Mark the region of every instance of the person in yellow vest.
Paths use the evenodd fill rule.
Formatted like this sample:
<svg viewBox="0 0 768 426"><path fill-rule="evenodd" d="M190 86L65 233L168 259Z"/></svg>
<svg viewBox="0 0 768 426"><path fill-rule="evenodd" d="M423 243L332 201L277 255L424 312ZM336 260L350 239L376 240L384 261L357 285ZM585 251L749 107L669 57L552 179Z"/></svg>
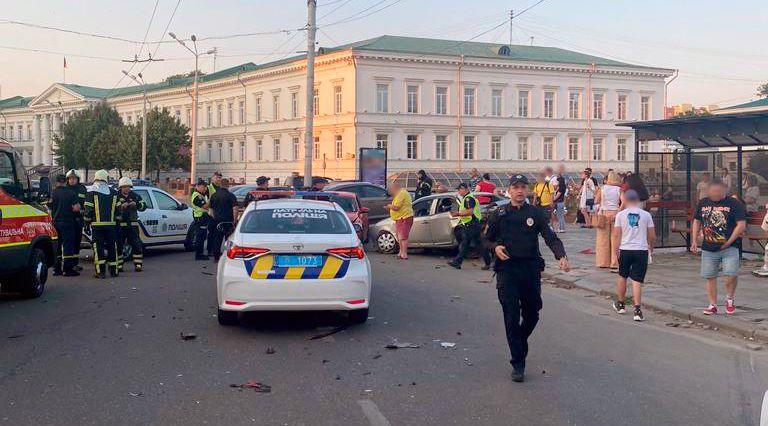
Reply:
<svg viewBox="0 0 768 426"><path fill-rule="evenodd" d="M484 249L482 242L482 214L480 210L480 204L476 197L470 193L468 186L464 183L460 183L457 188L458 193L460 197L460 210L450 212L452 217L458 217L460 222L458 229L460 233L461 239L459 246L459 251L454 259L448 261L448 265L460 270L464 259L470 252L473 247L479 248L485 263L482 269L486 270L490 269L491 259L490 253Z"/></svg>
<svg viewBox="0 0 768 426"><path fill-rule="evenodd" d="M206 260L210 258L204 254L204 247L207 235L210 218L208 210L209 208L209 202L208 187L205 182L201 178L197 183L191 197L191 206L193 213L194 224L196 231L194 237L195 260Z"/></svg>
<svg viewBox="0 0 768 426"><path fill-rule="evenodd" d="M100 170L95 173L93 186L88 187L84 204L84 219L91 228L92 244L94 256L95 278L105 279L107 268L113 278L118 276L117 239L117 224L120 219L118 193L107 184L109 177L107 170Z"/></svg>

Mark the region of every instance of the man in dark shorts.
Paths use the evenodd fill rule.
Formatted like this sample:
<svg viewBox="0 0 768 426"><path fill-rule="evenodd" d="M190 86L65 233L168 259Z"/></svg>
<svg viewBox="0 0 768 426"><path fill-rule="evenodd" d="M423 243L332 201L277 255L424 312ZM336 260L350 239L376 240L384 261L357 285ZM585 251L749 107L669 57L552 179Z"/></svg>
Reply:
<svg viewBox="0 0 768 426"><path fill-rule="evenodd" d="M624 195L626 208L617 214L612 237L612 245L618 251L619 267L619 276L617 282L617 300L613 302L613 307L617 313L622 314L626 313L625 302L627 280L632 279L634 312L633 320L642 322L644 318L641 308L641 294L642 288L653 247L655 236L654 224L650 213L640 208L640 198L637 192L630 189Z"/></svg>

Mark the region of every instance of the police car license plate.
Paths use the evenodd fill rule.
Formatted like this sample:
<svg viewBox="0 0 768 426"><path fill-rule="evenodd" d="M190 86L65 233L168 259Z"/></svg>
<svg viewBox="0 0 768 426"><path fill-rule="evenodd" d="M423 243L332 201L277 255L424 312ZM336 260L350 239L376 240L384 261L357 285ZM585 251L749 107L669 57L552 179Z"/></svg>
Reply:
<svg viewBox="0 0 768 426"><path fill-rule="evenodd" d="M278 267L318 267L322 266L323 260L323 256L319 255L276 255L275 264Z"/></svg>

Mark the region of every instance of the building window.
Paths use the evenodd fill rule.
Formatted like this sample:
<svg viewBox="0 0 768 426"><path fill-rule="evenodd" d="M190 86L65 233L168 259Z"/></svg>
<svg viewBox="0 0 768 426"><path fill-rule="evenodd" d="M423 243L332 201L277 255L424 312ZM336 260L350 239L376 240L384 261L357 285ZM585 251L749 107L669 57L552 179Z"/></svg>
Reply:
<svg viewBox="0 0 768 426"><path fill-rule="evenodd" d="M313 92L313 113L315 116L319 115L320 110L320 106L319 101L320 103L319 93L319 89L315 88Z"/></svg>
<svg viewBox="0 0 768 426"><path fill-rule="evenodd" d="M447 135L435 135L435 159L440 160L447 160Z"/></svg>
<svg viewBox="0 0 768 426"><path fill-rule="evenodd" d="M542 159L550 161L554 159L554 137L544 137L542 145Z"/></svg>
<svg viewBox="0 0 768 426"><path fill-rule="evenodd" d="M221 127L223 123L222 120L222 118L223 106L220 104L217 105L216 125L219 127Z"/></svg>
<svg viewBox="0 0 768 426"><path fill-rule="evenodd" d="M300 155L300 138L298 137L293 137L292 140L292 156L293 160L298 160Z"/></svg>
<svg viewBox="0 0 768 426"><path fill-rule="evenodd" d="M648 159L648 155L643 153L647 153L649 149L649 145L648 141L640 141L638 145L638 156L639 160L643 161L647 161ZM722 159L722 156L718 156L717 158ZM718 166L722 166L721 164Z"/></svg>
<svg viewBox="0 0 768 426"><path fill-rule="evenodd" d="M492 136L490 144L490 156L491 160L501 160L501 144L502 146L501 136Z"/></svg>
<svg viewBox="0 0 768 426"><path fill-rule="evenodd" d="M320 159L320 138L318 137L314 137L313 144L313 158L316 160Z"/></svg>
<svg viewBox="0 0 768 426"><path fill-rule="evenodd" d="M619 138L617 141L617 161L626 161L627 157L627 140L624 138Z"/></svg>
<svg viewBox="0 0 768 426"><path fill-rule="evenodd" d="M255 106L255 121L257 122L261 122L262 120L262 104L261 99L260 97L256 97L254 102Z"/></svg>
<svg viewBox="0 0 768 426"><path fill-rule="evenodd" d="M262 161L263 159L263 141L259 139L260 140L256 140L256 161Z"/></svg>
<svg viewBox="0 0 768 426"><path fill-rule="evenodd" d="M388 149L388 135L386 134L377 134L376 137L376 148L379 149Z"/></svg>
<svg viewBox="0 0 768 426"><path fill-rule="evenodd" d="M343 157L343 140L342 135L336 135L335 138L335 158L338 159L342 159Z"/></svg>
<svg viewBox="0 0 768 426"><path fill-rule="evenodd" d="M342 112L342 86L334 86L334 114L341 114Z"/></svg>
<svg viewBox="0 0 768 426"><path fill-rule="evenodd" d="M389 113L389 84L376 84L376 112L381 113Z"/></svg>
<svg viewBox="0 0 768 426"><path fill-rule="evenodd" d="M603 119L604 99L604 93L594 93L593 96L593 114L592 119Z"/></svg>
<svg viewBox="0 0 768 426"><path fill-rule="evenodd" d="M407 135L406 148L406 155L407 159L418 159L418 135Z"/></svg>
<svg viewBox="0 0 768 426"><path fill-rule="evenodd" d="M580 103L580 92L569 92L569 119L577 119L581 118Z"/></svg>
<svg viewBox="0 0 768 426"><path fill-rule="evenodd" d="M518 117L529 117L529 104L530 100L529 95L529 91L525 90L519 91L518 102Z"/></svg>
<svg viewBox="0 0 768 426"><path fill-rule="evenodd" d="M575 137L568 138L568 159L574 161L579 159L579 147L580 143L579 138Z"/></svg>
<svg viewBox="0 0 768 426"><path fill-rule="evenodd" d="M218 162L223 162L224 158L223 157L223 144L222 142L218 142L217 145L217 158Z"/></svg>
<svg viewBox="0 0 768 426"><path fill-rule="evenodd" d="M623 94L619 94L617 102L617 119L622 120L626 120L627 114L627 95Z"/></svg>
<svg viewBox="0 0 768 426"><path fill-rule="evenodd" d="M186 122L187 126L191 127L192 123L192 119L191 115L192 111L191 108L187 108L186 111Z"/></svg>
<svg viewBox="0 0 768 426"><path fill-rule="evenodd" d="M555 92L548 91L544 93L543 112L544 118L554 118L555 114Z"/></svg>
<svg viewBox="0 0 768 426"><path fill-rule="evenodd" d="M273 161L279 161L281 158L281 152L280 148L281 148L280 142L282 142L278 139L273 139Z"/></svg>
<svg viewBox="0 0 768 426"><path fill-rule="evenodd" d="M228 119L228 125L230 125L230 126L234 124L234 112L233 103L229 102L231 103L228 103L227 115Z"/></svg>
<svg viewBox="0 0 768 426"><path fill-rule="evenodd" d="M176 109L174 112L176 120L178 120L179 123L181 123L181 111L180 109Z"/></svg>
<svg viewBox="0 0 768 426"><path fill-rule="evenodd" d="M273 121L275 121L279 120L280 108L279 109L280 103L280 99L279 95L273 95L273 99L272 112Z"/></svg>
<svg viewBox="0 0 768 426"><path fill-rule="evenodd" d="M648 96L642 96L641 99L641 103L640 107L641 113L641 120L645 121L646 120L650 120L651 113L650 112L650 97Z"/></svg>
<svg viewBox="0 0 768 426"><path fill-rule="evenodd" d="M239 151L240 161L246 161L247 158L246 153L246 145L245 141L240 141L239 144Z"/></svg>
<svg viewBox="0 0 768 426"><path fill-rule="evenodd" d="M207 156L206 156L209 163L212 162L213 162L213 147L211 142L210 142L206 144L206 150Z"/></svg>
<svg viewBox="0 0 768 426"><path fill-rule="evenodd" d="M448 88L444 86L437 86L435 94L435 113L438 115L446 115L448 110Z"/></svg>
<svg viewBox="0 0 768 426"><path fill-rule="evenodd" d="M229 142L228 145L228 160L230 161L234 161L234 142Z"/></svg>
<svg viewBox="0 0 768 426"><path fill-rule="evenodd" d="M133 123L133 117L130 115L128 115L127 118L127 122L129 125ZM11 131L11 138L12 136L12 129ZM209 108L209 113L210 111L210 106Z"/></svg>
<svg viewBox="0 0 768 426"><path fill-rule="evenodd" d="M212 127L213 125L213 121L212 108L211 106L207 106L206 111L206 121L207 127ZM129 117L129 121L130 123L130 119Z"/></svg>
<svg viewBox="0 0 768 426"><path fill-rule="evenodd" d="M529 156L529 141L528 137L518 137L518 160L528 160Z"/></svg>
<svg viewBox="0 0 768 426"><path fill-rule="evenodd" d="M27 138L28 140L32 140L33 138L32 126L28 124L27 127Z"/></svg>
<svg viewBox="0 0 768 426"><path fill-rule="evenodd" d="M476 93L475 88L464 88L464 92L463 101L464 101L463 108L463 114L467 116L474 116L476 111Z"/></svg>
<svg viewBox="0 0 768 426"><path fill-rule="evenodd" d="M412 114L417 114L419 111L419 86L415 85L407 85L407 98L406 96L407 103L406 108L406 112Z"/></svg>
<svg viewBox="0 0 768 426"><path fill-rule="evenodd" d="M295 119L299 117L299 109L298 92L292 92L291 95L291 117Z"/></svg>
<svg viewBox="0 0 768 426"><path fill-rule="evenodd" d="M592 161L603 161L603 138L593 138L592 149Z"/></svg>
<svg viewBox="0 0 768 426"><path fill-rule="evenodd" d="M491 98L492 100L491 111L491 115L499 118L502 114L502 99L503 93L501 89L493 89Z"/></svg>
<svg viewBox="0 0 768 426"><path fill-rule="evenodd" d="M238 124L244 124L245 122L245 103L242 99L238 104Z"/></svg>
<svg viewBox="0 0 768 426"><path fill-rule="evenodd" d="M464 160L474 160L475 156L475 136L464 136L463 149L462 155Z"/></svg>

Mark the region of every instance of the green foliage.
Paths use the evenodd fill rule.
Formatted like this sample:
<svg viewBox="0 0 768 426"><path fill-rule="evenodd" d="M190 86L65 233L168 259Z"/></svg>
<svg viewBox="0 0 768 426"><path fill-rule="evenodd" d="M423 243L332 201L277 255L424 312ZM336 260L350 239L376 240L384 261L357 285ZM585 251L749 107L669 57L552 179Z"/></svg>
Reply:
<svg viewBox="0 0 768 426"><path fill-rule="evenodd" d="M174 80L178 79L194 77L195 73L194 70L187 73L184 73L176 74L166 77L165 81L170 83ZM205 73L201 71L198 71L198 77L205 75Z"/></svg>
<svg viewBox="0 0 768 426"><path fill-rule="evenodd" d="M136 170L140 168L140 140L136 126L112 126L107 128L97 135L89 153L89 162L93 168L116 169L120 171L127 170Z"/></svg>
<svg viewBox="0 0 768 426"><path fill-rule="evenodd" d="M159 171L177 168L188 169L189 165L189 151L190 147L189 128L183 125L165 109L161 110L156 108L147 112L147 169ZM138 129L139 135L141 130L139 123Z"/></svg>
<svg viewBox="0 0 768 426"><path fill-rule="evenodd" d="M115 126L122 126L122 122L115 109L104 102L91 106L86 109L76 112L69 117L66 123L62 125L61 135L55 136L58 147L54 153L58 163L63 165L67 168L83 168L87 170L97 167L91 164L91 153L92 147L98 135L108 128Z"/></svg>
<svg viewBox="0 0 768 426"><path fill-rule="evenodd" d="M763 150L761 149L747 154L745 151L745 158L748 158L748 170L754 173L764 177L768 177L768 151Z"/></svg>
<svg viewBox="0 0 768 426"><path fill-rule="evenodd" d="M758 86L756 95L762 98L768 98L768 83L761 84L763 85Z"/></svg>
<svg viewBox="0 0 768 426"><path fill-rule="evenodd" d="M699 110L693 109L695 110L691 110L676 114L674 118L687 117L691 117L708 116L712 114L708 111L704 110Z"/></svg>

